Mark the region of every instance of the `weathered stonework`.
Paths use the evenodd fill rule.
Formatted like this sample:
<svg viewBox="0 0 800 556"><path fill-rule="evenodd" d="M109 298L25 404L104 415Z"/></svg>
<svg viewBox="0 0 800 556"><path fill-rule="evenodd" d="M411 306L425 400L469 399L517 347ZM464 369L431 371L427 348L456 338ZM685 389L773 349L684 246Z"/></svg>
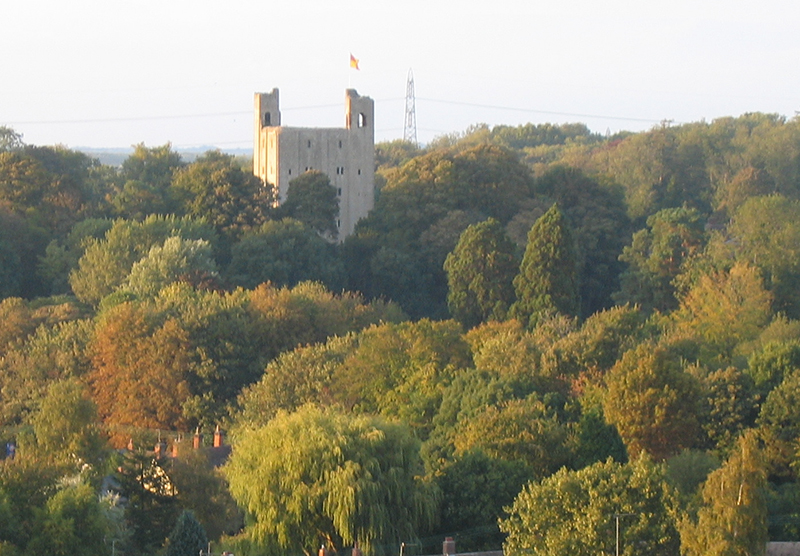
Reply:
<svg viewBox="0 0 800 556"><path fill-rule="evenodd" d="M353 89L347 89L345 99L345 128L302 128L281 126L278 88L269 93L255 93L254 173L275 188L277 204L285 200L289 182L308 170L317 170L326 174L339 194L340 210L338 223L340 240L353 233L356 223L374 207L374 101L368 97L362 97Z"/></svg>

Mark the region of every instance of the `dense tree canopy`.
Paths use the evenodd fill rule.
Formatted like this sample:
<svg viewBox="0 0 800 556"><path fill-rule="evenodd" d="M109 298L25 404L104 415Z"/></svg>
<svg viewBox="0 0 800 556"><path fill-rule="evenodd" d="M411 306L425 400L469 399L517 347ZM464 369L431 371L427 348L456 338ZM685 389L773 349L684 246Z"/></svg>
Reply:
<svg viewBox="0 0 800 556"><path fill-rule="evenodd" d="M418 554L436 552L443 536L455 536L461 551L499 547L507 533L506 551L582 554L614 551L615 514L619 514L621 552L677 553L676 522L683 554L756 554L766 539L795 540L800 529L798 471L800 351L798 232L800 189L800 120L763 113L705 122L657 126L648 132L600 136L581 124L474 127L419 147L399 142L377 146L376 206L351 236L333 241L337 193L318 172L297 179L282 207L272 206L271 191L250 174L247 160L213 151L186 163L172 146L140 146L118 167L63 147L27 146L15 131L0 127L0 459L0 554L111 553L110 541L119 553L161 553L182 509L192 509L217 548L243 554L316 552L322 542L341 552L357 542L366 553L394 552L401 541ZM212 466L228 447L191 450L177 439L191 430L208 433L219 425L232 428L233 457L269 468L273 494L290 502L278 516L249 468L232 487ZM98 496L104 470L116 469L117 491ZM154 454L156 439L179 445L177 459Z"/></svg>

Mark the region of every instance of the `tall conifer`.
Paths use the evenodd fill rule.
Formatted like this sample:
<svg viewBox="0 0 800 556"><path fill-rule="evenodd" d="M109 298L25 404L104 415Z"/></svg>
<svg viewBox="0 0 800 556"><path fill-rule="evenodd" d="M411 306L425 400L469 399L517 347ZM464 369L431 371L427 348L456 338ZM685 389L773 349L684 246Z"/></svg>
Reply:
<svg viewBox="0 0 800 556"><path fill-rule="evenodd" d="M511 315L529 326L533 326L541 315L554 312L570 315L577 315L580 306L579 299L575 248L570 230L560 209L555 203L545 214L536 221L528 234L528 242L518 275L514 278L513 283L517 299L510 311Z"/></svg>
<svg viewBox="0 0 800 556"><path fill-rule="evenodd" d="M471 328L489 319L504 319L507 311L514 299L514 292L512 282L516 268L513 244L504 231L499 221L491 218L485 221L468 227L462 234L456 247L448 256L444 264L444 269L447 274L449 290L447 300L449 309L453 317L466 327Z"/></svg>

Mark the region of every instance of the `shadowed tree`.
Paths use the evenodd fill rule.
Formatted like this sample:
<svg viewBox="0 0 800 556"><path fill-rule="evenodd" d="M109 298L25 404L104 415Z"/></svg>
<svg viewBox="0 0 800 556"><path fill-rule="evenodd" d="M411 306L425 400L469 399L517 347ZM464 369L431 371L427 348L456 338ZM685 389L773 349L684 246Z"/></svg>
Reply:
<svg viewBox="0 0 800 556"><path fill-rule="evenodd" d="M513 280L517 300L511 307L510 314L530 327L536 323L540 316L555 312L573 316L577 315L580 307L574 246L570 229L557 205L555 203L533 226L528 235L528 242L518 275Z"/></svg>
<svg viewBox="0 0 800 556"><path fill-rule="evenodd" d="M195 556L208 548L208 540L205 532L202 526L194 516L193 512L189 510L184 510L179 517L173 529L168 538L168 542L166 550L166 556Z"/></svg>
<svg viewBox="0 0 800 556"><path fill-rule="evenodd" d="M443 266L448 278L448 306L452 315L467 328L471 328L489 319L502 320L515 297L512 282L517 266L514 254L514 246L497 220L491 218L484 222L470 226L463 232L453 252L448 255Z"/></svg>
<svg viewBox="0 0 800 556"><path fill-rule="evenodd" d="M312 170L304 173L300 176L289 182L286 198L280 207L279 212L281 216L299 220L319 234L333 238L338 236L337 218L339 214L339 200L336 189L331 184L327 175L319 171Z"/></svg>

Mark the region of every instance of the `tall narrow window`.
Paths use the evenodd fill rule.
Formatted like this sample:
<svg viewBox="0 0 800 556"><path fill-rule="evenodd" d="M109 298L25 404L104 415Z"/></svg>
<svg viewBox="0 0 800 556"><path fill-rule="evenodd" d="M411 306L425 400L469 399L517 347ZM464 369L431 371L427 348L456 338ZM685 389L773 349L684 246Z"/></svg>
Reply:
<svg viewBox="0 0 800 556"><path fill-rule="evenodd" d="M358 126L359 128L366 127L367 123L367 121L366 114L362 113L359 113L358 118Z"/></svg>
<svg viewBox="0 0 800 556"><path fill-rule="evenodd" d="M342 148L342 141L340 140L339 139L338 144L339 148Z"/></svg>
<svg viewBox="0 0 800 556"><path fill-rule="evenodd" d="M264 125L267 126L271 126L271 114L270 112L266 112L264 115Z"/></svg>
<svg viewBox="0 0 800 556"><path fill-rule="evenodd" d="M311 148L311 140L308 140L307 143L308 148Z"/></svg>

